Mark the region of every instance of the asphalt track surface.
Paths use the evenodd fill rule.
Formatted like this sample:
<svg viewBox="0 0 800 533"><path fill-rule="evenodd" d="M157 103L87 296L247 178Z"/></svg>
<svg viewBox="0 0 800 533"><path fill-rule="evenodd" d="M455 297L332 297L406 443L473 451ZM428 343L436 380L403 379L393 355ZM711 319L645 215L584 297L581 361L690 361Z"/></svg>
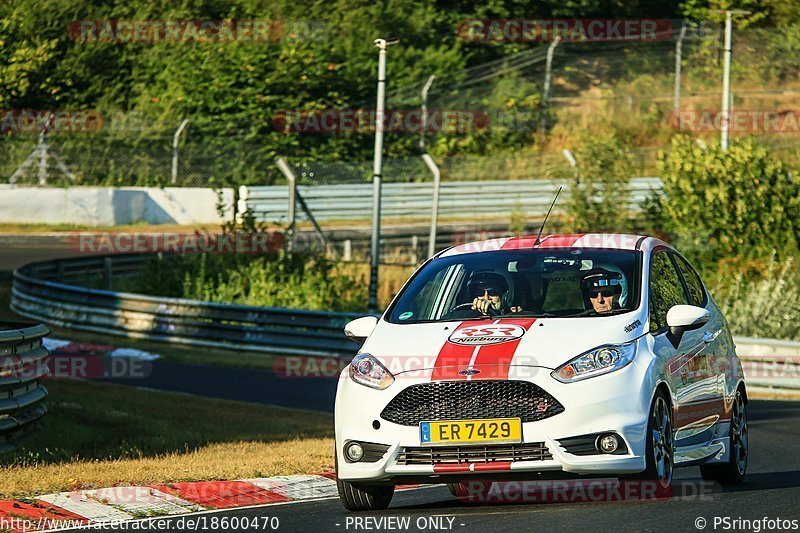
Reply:
<svg viewBox="0 0 800 533"><path fill-rule="evenodd" d="M389 509L381 512L347 513L336 498L320 500L187 515L181 524L180 517L165 518L157 525L139 523L139 530L187 531L186 518L202 518L208 531L216 523L215 531L272 531L261 526L274 516L279 522L278 532L428 531L512 532L519 531L749 531L792 530L792 522L784 522L781 530L773 523L764 524L763 519L794 521L796 531L800 517L800 459L797 448L800 441L800 403L753 400L749 407L751 454L747 478L742 485L731 488L714 487L699 496L701 481L698 467L679 469L675 477L676 483L689 485L683 495L646 501L555 503L477 504L458 501L441 485L397 492ZM408 527L397 527L397 523L377 522L390 517L409 520ZM238 528L230 527L233 517L239 520ZM132 530L130 525L110 531ZM250 528L243 528L243 519L248 519ZM199 521L194 530L203 530ZM372 519L358 523L356 519Z"/></svg>
<svg viewBox="0 0 800 533"><path fill-rule="evenodd" d="M304 532L397 531L474 531L479 532L552 531L739 531L800 530L800 403L753 400L749 407L751 457L745 484L730 488L702 486L698 467L679 469L674 479L688 494L648 501L491 504L476 504L458 501L441 485L397 492L389 509L381 512L347 513L336 498L188 515L161 519L157 525L139 522L136 531L186 531L186 518L204 518L195 524L194 531L271 531L269 518L276 517L279 525L276 531ZM298 380L280 377L269 371L213 367L158 361L147 378L117 381L129 385L258 403L332 412L336 380L323 378ZM0 271L9 271L27 262L67 256L61 237L0 237L5 252L0 259ZM135 528L129 525L105 530L128 531ZM243 528L243 519L248 519L249 528ZM407 526L397 520L407 520Z"/></svg>
<svg viewBox="0 0 800 533"><path fill-rule="evenodd" d="M145 366L145 377L108 379L100 380L124 385L224 399L279 406L288 408L307 409L332 413L337 382L337 378L305 378L285 377L268 370L264 370L189 364L166 361L154 361L151 367Z"/></svg>

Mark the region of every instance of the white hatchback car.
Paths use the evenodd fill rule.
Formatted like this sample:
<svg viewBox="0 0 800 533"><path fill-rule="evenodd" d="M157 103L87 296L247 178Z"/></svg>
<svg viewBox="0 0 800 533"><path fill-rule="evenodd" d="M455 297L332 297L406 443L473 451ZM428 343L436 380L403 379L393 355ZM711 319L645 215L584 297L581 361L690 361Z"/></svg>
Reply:
<svg viewBox="0 0 800 533"><path fill-rule="evenodd" d="M459 482L475 479L534 479L569 476L627 475L656 481L669 488L674 467L700 465L703 477L728 484L743 481L748 460L747 397L742 371L727 323L694 269L676 250L656 238L622 234L590 234L496 239L449 248L430 259L413 274L380 319L365 317L349 322L344 332L364 345L339 378L335 410L336 469L340 499L349 510L378 510L389 506L396 483L448 483L454 493Z"/></svg>

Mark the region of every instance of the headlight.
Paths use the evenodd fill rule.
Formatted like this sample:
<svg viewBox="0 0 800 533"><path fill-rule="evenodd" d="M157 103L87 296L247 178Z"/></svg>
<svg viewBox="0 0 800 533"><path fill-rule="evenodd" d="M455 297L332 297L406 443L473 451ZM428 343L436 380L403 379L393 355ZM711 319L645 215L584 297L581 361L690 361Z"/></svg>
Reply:
<svg viewBox="0 0 800 533"><path fill-rule="evenodd" d="M350 377L355 381L363 385L380 390L387 389L394 381L394 377L391 372L387 369L374 357L367 353L362 353L356 355L350 364L349 369Z"/></svg>
<svg viewBox="0 0 800 533"><path fill-rule="evenodd" d="M624 367L633 360L636 352L636 341L623 344L602 346L585 353L573 359L551 373L554 378L564 383L574 382L615 371Z"/></svg>

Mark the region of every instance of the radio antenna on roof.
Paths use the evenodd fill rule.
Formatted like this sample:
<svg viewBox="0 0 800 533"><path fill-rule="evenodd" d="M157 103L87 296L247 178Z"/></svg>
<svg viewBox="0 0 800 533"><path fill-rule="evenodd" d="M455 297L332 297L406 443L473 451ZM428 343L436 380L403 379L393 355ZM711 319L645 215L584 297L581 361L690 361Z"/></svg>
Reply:
<svg viewBox="0 0 800 533"><path fill-rule="evenodd" d="M544 227L551 212L553 207L555 204L559 195L563 188L561 185L558 190L550 207L547 212L541 225L535 242L534 243L534 247L539 245L541 242L541 237Z"/></svg>

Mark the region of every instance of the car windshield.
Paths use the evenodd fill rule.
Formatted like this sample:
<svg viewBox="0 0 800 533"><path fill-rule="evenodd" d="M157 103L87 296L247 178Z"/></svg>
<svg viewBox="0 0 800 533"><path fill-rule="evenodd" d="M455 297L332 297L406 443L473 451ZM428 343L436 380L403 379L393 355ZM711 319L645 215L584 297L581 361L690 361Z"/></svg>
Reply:
<svg viewBox="0 0 800 533"><path fill-rule="evenodd" d="M639 268L637 260L639 252L629 251L584 249L534 249L471 253L435 259L417 274L394 302L387 316L389 321L395 323L412 323L476 319L491 317L575 317L604 316L630 311L638 307Z"/></svg>

